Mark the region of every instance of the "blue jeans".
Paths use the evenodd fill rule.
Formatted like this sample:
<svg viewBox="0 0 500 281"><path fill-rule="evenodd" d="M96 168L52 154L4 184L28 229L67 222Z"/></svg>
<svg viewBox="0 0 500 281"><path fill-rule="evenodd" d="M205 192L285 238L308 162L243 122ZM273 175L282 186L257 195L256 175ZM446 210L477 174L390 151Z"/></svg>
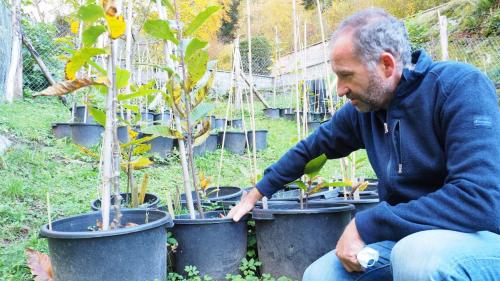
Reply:
<svg viewBox="0 0 500 281"><path fill-rule="evenodd" d="M314 281L389 280L404 281L449 280L459 281L464 280L476 280L481 281L500 280L500 235L485 231L474 233L464 233L447 230L431 230L415 233L404 238L398 242L385 241L367 245L379 251L380 258L376 265L363 272L348 273L337 258L334 250L321 257L307 268L303 277L303 281Z"/></svg>

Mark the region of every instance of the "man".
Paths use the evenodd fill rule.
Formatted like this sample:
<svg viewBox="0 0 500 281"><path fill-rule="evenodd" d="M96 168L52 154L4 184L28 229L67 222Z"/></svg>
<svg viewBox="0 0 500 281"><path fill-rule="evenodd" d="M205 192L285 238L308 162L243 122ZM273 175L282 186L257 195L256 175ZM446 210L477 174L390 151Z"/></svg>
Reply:
<svg viewBox="0 0 500 281"><path fill-rule="evenodd" d="M330 42L332 70L338 75L338 95L351 100L310 136L290 150L276 163L266 169L264 177L257 185L228 215L237 221L264 196L270 197L285 184L301 176L308 161L324 153L330 158L342 157L358 149L365 148L371 164L379 179L378 189L381 202L377 207L357 213L345 229L334 250L313 263L304 274L304 280L500 280L500 117L494 85L479 71L468 65L452 62L433 62L423 50L411 54L407 33L402 23L381 9L369 9L357 13L345 20L334 33ZM380 252L380 260L374 267L363 270L355 257L367 244Z"/></svg>

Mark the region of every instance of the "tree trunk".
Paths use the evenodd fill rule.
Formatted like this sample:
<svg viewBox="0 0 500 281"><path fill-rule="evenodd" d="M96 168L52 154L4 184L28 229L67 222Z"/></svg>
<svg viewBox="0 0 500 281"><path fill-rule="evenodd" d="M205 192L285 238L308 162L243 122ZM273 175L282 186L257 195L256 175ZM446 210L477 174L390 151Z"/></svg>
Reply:
<svg viewBox="0 0 500 281"><path fill-rule="evenodd" d="M5 98L7 102L12 102L15 100L22 99L23 95L22 88L22 68L21 37L20 12L20 0L12 0L12 17L11 15L13 29L12 44L11 56L10 65L8 69L6 80L6 89Z"/></svg>

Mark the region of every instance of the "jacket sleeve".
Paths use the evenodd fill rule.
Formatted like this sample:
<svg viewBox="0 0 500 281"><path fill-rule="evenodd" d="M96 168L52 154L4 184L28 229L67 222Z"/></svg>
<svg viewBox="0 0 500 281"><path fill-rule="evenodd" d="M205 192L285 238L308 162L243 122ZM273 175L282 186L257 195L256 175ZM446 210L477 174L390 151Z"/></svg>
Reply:
<svg viewBox="0 0 500 281"><path fill-rule="evenodd" d="M385 240L397 241L408 235L420 231L434 229L445 229L463 232L489 231L500 234L500 116L497 97L492 83L479 71L473 71L463 76L460 81L448 89L444 88L445 100L438 116L444 138L443 143L448 174L441 188L418 199L392 206L383 201L376 207L356 214L356 226L365 243L372 243Z"/></svg>
<svg viewBox="0 0 500 281"><path fill-rule="evenodd" d="M268 167L264 172L263 178L258 182L256 186L260 193L269 198L277 191L298 178L303 175L305 165L311 160L324 153L329 159L342 157L347 155L353 151L363 147L359 131L358 115L355 108L349 103L344 106L338 111L334 115L330 120L324 123L308 137L298 143L285 154L275 163Z"/></svg>

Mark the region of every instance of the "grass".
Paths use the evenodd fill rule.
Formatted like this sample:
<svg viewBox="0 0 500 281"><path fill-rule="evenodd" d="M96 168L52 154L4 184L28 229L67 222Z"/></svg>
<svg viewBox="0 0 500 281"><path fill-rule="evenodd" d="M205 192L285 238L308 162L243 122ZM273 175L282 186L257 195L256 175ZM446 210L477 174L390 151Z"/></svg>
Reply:
<svg viewBox="0 0 500 281"><path fill-rule="evenodd" d="M26 266L24 250L29 247L44 252L48 252L46 240L39 237L38 232L41 226L47 222L47 212L46 195L50 196L53 219L89 212L91 201L98 197L99 178L96 160L86 155L67 139L53 139L51 131L51 123L69 120L70 112L55 99L39 98L10 104L0 104L0 133L8 137L15 144L2 157L5 164L0 166L0 237L0 280L32 280L31 274ZM264 117L259 107L257 111L257 128L269 130L268 139L269 149L258 153L258 168L262 171L271 164L297 142L295 122L280 120L273 121ZM149 191L156 194L165 202L166 194L177 189L182 190L182 179L178 156L174 154L170 158L162 160L158 159L153 167L147 170L150 176ZM248 175L250 156L225 153L220 185L237 185L241 187L251 186ZM213 179L214 185L217 178L220 150L196 159L197 169ZM338 161L330 161L322 172L324 176L338 175ZM373 173L367 161L360 171L363 175L372 177ZM137 172L136 179L141 181L144 170ZM122 176L122 189L125 190L125 177Z"/></svg>

